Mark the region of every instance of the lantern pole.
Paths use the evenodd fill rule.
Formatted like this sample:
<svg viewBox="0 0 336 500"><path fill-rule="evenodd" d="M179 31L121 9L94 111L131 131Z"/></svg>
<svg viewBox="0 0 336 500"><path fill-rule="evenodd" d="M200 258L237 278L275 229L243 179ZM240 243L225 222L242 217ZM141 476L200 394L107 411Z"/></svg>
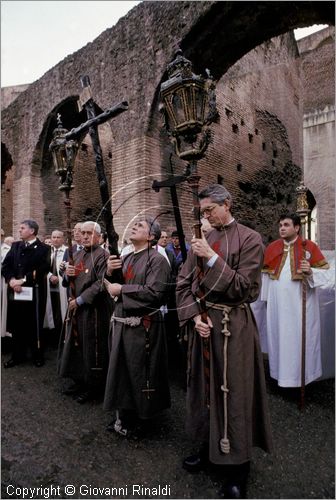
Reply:
<svg viewBox="0 0 336 500"><path fill-rule="evenodd" d="M306 361L306 309L307 287L307 282L306 277L302 275L301 289L302 291L302 302L301 306L302 316L302 324L301 347L301 378L300 401L299 406L302 411L305 403L305 383ZM301 233L303 252L302 258L305 258L306 239L305 235L306 231L306 226L307 216L309 212L309 208L307 200L307 188L304 184L303 180L301 180L300 185L296 188L297 196L297 213L299 214L301 221Z"/></svg>
<svg viewBox="0 0 336 500"><path fill-rule="evenodd" d="M169 64L167 68L169 79L161 84L161 97L163 104L163 112L165 128L175 148L176 155L181 159L189 163L183 176L173 176L164 181L154 181L152 188L157 191L162 187L174 187L179 183L187 180L192 193L195 236L202 239L199 198L198 193L200 177L197 172L197 161L203 157L207 148L211 141L211 133L208 125L216 119L218 115L216 107L215 86L210 74L207 69L207 79L193 73L191 61L182 56L182 51L178 48L174 61ZM206 405L209 409L210 387L210 338L202 338L203 364ZM199 295L202 321L207 323L207 316L205 296L205 290L201 283L204 272L203 261L202 257L196 257L197 267L197 279L199 283ZM171 189L172 200L175 207L173 193Z"/></svg>
<svg viewBox="0 0 336 500"><path fill-rule="evenodd" d="M70 191L74 188L73 181L73 169L76 155L78 148L78 144L75 140L66 141L65 136L68 131L62 127L61 116L58 112L57 117L57 127L54 131L53 138L49 148L53 158L55 169L55 173L60 176L60 183L59 190L65 192L65 198L64 202L66 213L66 227L69 263L72 267L74 264L72 247L71 228L71 207ZM78 348L78 337L77 322L75 316L75 310L71 311L68 308L65 321L68 322L73 332L74 344ZM70 292L70 298L76 298L75 289L74 277L69 276Z"/></svg>
<svg viewBox="0 0 336 500"><path fill-rule="evenodd" d="M57 117L57 128L54 130L53 139L49 147L51 153L53 158L55 169L55 173L60 176L60 183L59 190L65 192L65 198L64 202L66 211L66 228L69 260L69 264L73 265L72 240L71 235L71 208L72 210L70 195L70 191L74 188L73 181L73 170L75 158L78 149L78 145L76 141L72 140L66 141L65 136L68 131L63 127L60 114L58 112Z"/></svg>

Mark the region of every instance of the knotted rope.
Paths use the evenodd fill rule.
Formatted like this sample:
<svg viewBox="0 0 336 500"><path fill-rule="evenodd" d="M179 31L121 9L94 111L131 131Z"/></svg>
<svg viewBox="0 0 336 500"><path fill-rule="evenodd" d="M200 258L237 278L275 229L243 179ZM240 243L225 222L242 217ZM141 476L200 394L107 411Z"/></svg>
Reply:
<svg viewBox="0 0 336 500"><path fill-rule="evenodd" d="M227 398L229 390L227 383L227 373L228 363L227 356L228 342L228 338L232 335L228 328L229 320L230 322L229 315L233 307L225 306L222 311L223 313L222 325L223 324L222 332L224 336L223 351L223 385L220 387L223 392L224 420L224 437L220 441L220 448L222 453L226 454L230 453L230 444L229 440L227 436L228 423L227 404Z"/></svg>
<svg viewBox="0 0 336 500"><path fill-rule="evenodd" d="M128 326L135 327L140 325L143 318L144 317L129 316L131 317L118 317L113 314L111 318L111 322L119 322L127 325ZM160 311L160 309L157 309L146 315L147 316L151 316Z"/></svg>
<svg viewBox="0 0 336 500"><path fill-rule="evenodd" d="M223 342L223 385L221 385L221 389L223 392L223 408L224 412L223 427L223 438L221 438L219 443L221 452L225 454L230 454L230 442L228 438L228 403L227 399L229 391L227 382L228 360L228 340L231 335L231 333L228 328L230 320L229 315L232 309L237 307L245 309L245 303L238 306L228 306L224 304L217 304L206 301L206 306L214 309L221 310L223 315L222 322L223 327L222 332L224 337Z"/></svg>

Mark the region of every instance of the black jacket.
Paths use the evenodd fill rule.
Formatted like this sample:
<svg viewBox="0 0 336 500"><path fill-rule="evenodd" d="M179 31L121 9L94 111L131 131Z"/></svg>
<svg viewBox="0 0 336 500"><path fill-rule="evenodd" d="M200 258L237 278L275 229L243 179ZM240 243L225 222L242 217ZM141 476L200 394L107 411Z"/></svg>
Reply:
<svg viewBox="0 0 336 500"><path fill-rule="evenodd" d="M35 283L42 284L46 276L50 269L50 259L51 247L43 243L38 239L31 245L26 248L24 242L20 241L12 244L11 248L7 254L2 265L2 274L5 278L5 279L8 284L11 278L20 279L26 277L26 281L25 286L33 286Z"/></svg>

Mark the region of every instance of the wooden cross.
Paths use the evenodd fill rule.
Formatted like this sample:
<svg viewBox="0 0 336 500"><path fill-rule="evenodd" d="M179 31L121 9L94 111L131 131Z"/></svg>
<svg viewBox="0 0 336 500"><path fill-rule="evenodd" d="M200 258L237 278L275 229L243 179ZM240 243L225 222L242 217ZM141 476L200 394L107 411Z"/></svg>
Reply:
<svg viewBox="0 0 336 500"><path fill-rule="evenodd" d="M73 129L64 136L66 140L78 138L83 132L88 130L90 135L95 156L96 164L96 170L99 186L102 202L102 214L105 224L109 242L109 249L111 254L119 255L118 248L118 236L114 229L111 202L107 181L104 168L102 150L100 144L98 130L98 125L103 123L120 114L128 109L128 102L124 101L96 116L95 107L95 103L93 99L90 84L90 80L88 76L81 77L81 84L83 89L79 99L79 108L86 111L88 120L84 123Z"/></svg>

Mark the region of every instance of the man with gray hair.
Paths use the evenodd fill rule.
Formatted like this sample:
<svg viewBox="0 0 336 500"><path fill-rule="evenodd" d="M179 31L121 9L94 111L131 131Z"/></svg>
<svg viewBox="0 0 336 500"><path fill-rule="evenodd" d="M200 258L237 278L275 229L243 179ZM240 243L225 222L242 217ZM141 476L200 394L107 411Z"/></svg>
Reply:
<svg viewBox="0 0 336 500"><path fill-rule="evenodd" d="M236 222L232 215L232 197L223 185L213 184L199 193L201 215L209 221L213 229L203 238L193 238L187 259L180 271L177 282L177 300L180 325L188 331L189 349L187 392L187 430L192 437L204 443L202 449L196 454L186 458L183 463L184 468L193 473L215 464L221 471L224 482L218 494L222 498L245 498L247 480L253 446L259 446L266 451L271 451L270 422L267 405L263 362L256 324L249 304L256 300L259 294L263 259L263 246L261 236L256 232ZM196 257L203 259L204 275L200 277ZM201 305L205 302L204 315Z"/></svg>
<svg viewBox="0 0 336 500"><path fill-rule="evenodd" d="M87 221L82 224L81 228L83 249L74 254L74 265L67 265L62 285L70 287L70 294L67 315L61 338L59 354L58 371L60 376L73 379L74 383L71 387L65 388L64 393L73 395L77 402L81 404L93 399L98 398L103 394L108 363L108 334L111 311L111 300L103 285L107 261L109 255L99 244L101 230L100 225L92 221Z"/></svg>
<svg viewBox="0 0 336 500"><path fill-rule="evenodd" d="M145 217L135 222L131 230L130 238L135 250L121 259L111 256L108 261L107 272L110 282L106 282L107 289L112 297L117 300L111 323L111 343L109 367L107 378L104 403L105 410L116 410L116 419L108 426L108 430L127 437L139 426L143 427L144 421L153 417L170 406L170 394L168 380L167 349L164 322L160 309L167 301L171 270L167 259L151 246L159 240L161 232L159 224L152 217ZM123 269L124 284L115 283L113 273L117 269Z"/></svg>
<svg viewBox="0 0 336 500"><path fill-rule="evenodd" d="M47 277L47 297L46 312L44 320L44 328L49 331L49 342L52 347L57 347L59 343L59 337L61 332L67 309L67 290L62 285L62 278L60 274L60 266L64 259L64 255L67 248L64 244L64 232L57 229L54 229L51 234L51 263L50 270Z"/></svg>

